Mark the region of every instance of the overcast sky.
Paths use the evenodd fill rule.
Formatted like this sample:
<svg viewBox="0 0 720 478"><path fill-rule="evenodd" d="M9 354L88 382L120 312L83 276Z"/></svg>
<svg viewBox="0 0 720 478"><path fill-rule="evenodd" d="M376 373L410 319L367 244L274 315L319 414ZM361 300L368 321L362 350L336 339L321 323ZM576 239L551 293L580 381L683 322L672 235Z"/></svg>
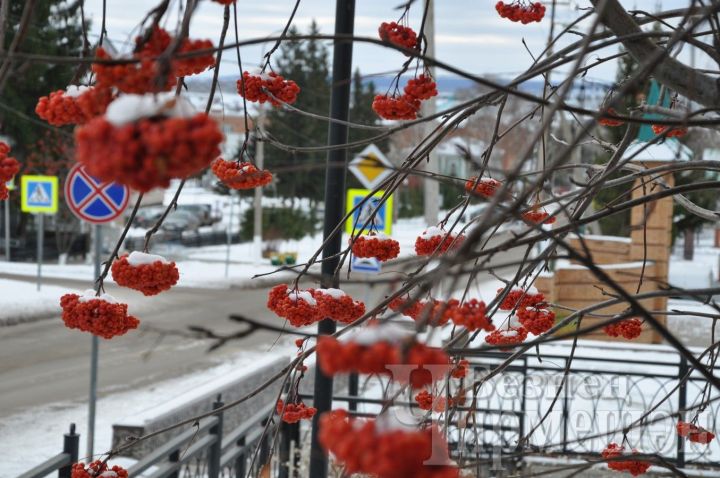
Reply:
<svg viewBox="0 0 720 478"><path fill-rule="evenodd" d="M522 43L523 38L534 55L540 52L546 42L550 23L547 17L540 23L528 25L516 24L499 17L493 8L497 0L435 0L436 55L446 62L472 73L512 75L524 71L532 60ZM294 5L295 0L237 0L240 39L261 38L278 34L282 29ZM109 36L119 47L137 33L135 29L146 13L159 0L107 0L107 24ZM355 27L357 35L376 37L378 25L384 21L396 20L400 13L394 8L402 0L357 0ZM375 46L359 44L355 47L354 64L365 74L397 70L405 58L400 54ZM315 19L323 33L333 33L335 0L302 0L294 24L303 31ZM208 0L203 0L192 22L190 36L198 38L209 38L217 42L221 30L223 6ZM685 7L690 0L641 0L623 1L626 7L656 11L660 4L664 9ZM577 8L589 6L588 0L561 0L558 15L559 27L579 15ZM102 0L86 0L86 14L93 19L93 31L98 34L101 16ZM261 47L243 48L243 61L251 65L259 63L262 53ZM590 74L588 78L613 79L615 74L615 64L608 64ZM220 74L229 75L238 72L232 56L227 54ZM420 22L421 2L417 1L411 12L410 24L417 29ZM698 67L712 67L705 58L698 57ZM171 19L168 28L173 30L175 23ZM177 8L177 0L172 0L172 4ZM569 40L577 40L578 36L571 36Z"/></svg>

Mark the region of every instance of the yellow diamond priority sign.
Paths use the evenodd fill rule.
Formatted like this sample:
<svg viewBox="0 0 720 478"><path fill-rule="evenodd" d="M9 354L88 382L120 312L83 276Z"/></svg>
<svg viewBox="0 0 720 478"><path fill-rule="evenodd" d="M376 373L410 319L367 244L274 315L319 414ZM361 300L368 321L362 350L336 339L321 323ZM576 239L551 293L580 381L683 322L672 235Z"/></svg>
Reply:
<svg viewBox="0 0 720 478"><path fill-rule="evenodd" d="M355 175L365 188L373 189L383 182L386 178L392 174L392 164L389 160L380 150L376 145L370 144L358 155L350 161L348 169Z"/></svg>

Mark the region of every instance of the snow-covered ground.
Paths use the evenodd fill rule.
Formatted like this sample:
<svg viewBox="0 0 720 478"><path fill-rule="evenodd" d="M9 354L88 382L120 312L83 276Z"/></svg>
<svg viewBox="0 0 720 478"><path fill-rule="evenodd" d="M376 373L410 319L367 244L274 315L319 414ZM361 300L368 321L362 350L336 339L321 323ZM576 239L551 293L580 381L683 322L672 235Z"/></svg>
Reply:
<svg viewBox="0 0 720 478"><path fill-rule="evenodd" d="M115 393L99 398L97 406L95 453L102 453L111 449L112 424L124 422L135 422L140 415L156 413L158 409L167 410L170 404L189 402L204 390L217 387L230 380L236 379L283 356L288 356L296 351L294 347L280 345L271 352L254 353L244 352L219 362L217 366L185 376L157 383L147 387ZM80 435L80 456L85 457L87 421L87 402L77 402L55 403L48 406L29 409L21 413L4 418L0 424L0 477L7 478L16 476L58 453L62 450L63 433L67 433L70 424L74 422ZM113 459L114 464L124 465L133 462L128 459Z"/></svg>
<svg viewBox="0 0 720 478"><path fill-rule="evenodd" d="M29 282L0 279L0 325L9 319L16 323L42 316L47 316L60 312L59 297L65 293L78 292L55 286L43 286L39 292L35 283Z"/></svg>

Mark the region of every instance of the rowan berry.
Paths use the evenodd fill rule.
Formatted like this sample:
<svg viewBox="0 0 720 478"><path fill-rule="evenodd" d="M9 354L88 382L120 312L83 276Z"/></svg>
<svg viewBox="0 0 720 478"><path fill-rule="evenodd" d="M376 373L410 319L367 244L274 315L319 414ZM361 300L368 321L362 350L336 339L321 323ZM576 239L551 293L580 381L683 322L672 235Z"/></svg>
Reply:
<svg viewBox="0 0 720 478"><path fill-rule="evenodd" d="M36 114L42 119L54 126L61 126L69 124L83 124L89 119L79 105L77 100L79 96L90 88L82 86L70 86L65 90L59 90L52 92L47 96L44 96L39 99L35 109Z"/></svg>
<svg viewBox="0 0 720 478"><path fill-rule="evenodd" d="M243 79L237 81L237 90L240 95L246 98L247 101L263 103L269 101L274 107L280 107L283 103L292 104L297 100L297 96L300 91L300 87L292 80L285 80L284 77L274 72L267 74L252 75L246 71L243 74Z"/></svg>
<svg viewBox="0 0 720 478"><path fill-rule="evenodd" d="M133 316L127 314L127 304L118 303L115 299L107 294L96 296L94 291L88 290L81 296L74 294L66 294L61 297L60 304L62 308L62 319L68 328L81 330L108 339L124 334L133 329L138 328L139 320Z"/></svg>
<svg viewBox="0 0 720 478"><path fill-rule="evenodd" d="M282 284L272 288L269 294L267 306L271 311L275 312L278 316L287 319L294 327L301 327L313 324L323 318L313 295L314 289L302 290L293 290Z"/></svg>
<svg viewBox="0 0 720 478"><path fill-rule="evenodd" d="M633 449L632 454L625 451L624 447L620 446L615 443L610 443L602 452L602 457L607 460L608 468L615 471L623 472L627 472L634 476L640 475L646 472L651 466L649 462L637 460L618 460L618 458L625 456L630 457L639 454L637 450Z"/></svg>
<svg viewBox="0 0 720 478"><path fill-rule="evenodd" d="M230 5L236 2L236 0L211 0L222 5L226 5L224 6Z"/></svg>
<svg viewBox="0 0 720 478"><path fill-rule="evenodd" d="M378 29L378 33L381 40L388 42L397 46L409 49L417 49L417 34L412 28L404 26L395 22L382 22Z"/></svg>
<svg viewBox="0 0 720 478"><path fill-rule="evenodd" d="M688 133L688 127L673 127L665 125L653 124L651 127L654 134L656 135L660 135L666 132L665 136L668 138L677 137L681 137Z"/></svg>
<svg viewBox="0 0 720 478"><path fill-rule="evenodd" d="M527 2L524 0L515 0L514 2L507 4L502 1L498 1L496 5L496 10L502 18L506 18L514 22L520 22L524 24L535 22L540 22L544 16L546 8L541 2Z"/></svg>
<svg viewBox="0 0 720 478"><path fill-rule="evenodd" d="M439 413L445 411L447 404L447 400L443 397L434 397L431 393L426 390L423 390L414 397L419 406L420 410L433 410Z"/></svg>
<svg viewBox="0 0 720 478"><path fill-rule="evenodd" d="M351 239L351 250L353 255L360 258L375 258L382 262L395 258L399 255L400 249L399 242L383 234L371 232L367 235L361 235Z"/></svg>
<svg viewBox="0 0 720 478"><path fill-rule="evenodd" d="M502 185L501 182L491 178L485 178L478 180L475 175L466 181L465 186L465 191L487 198L489 198L495 195Z"/></svg>
<svg viewBox="0 0 720 478"><path fill-rule="evenodd" d="M9 196L9 191L6 185L6 183L12 180L20 171L20 163L15 158L8 156L11 148L5 143L0 140L0 200L6 200Z"/></svg>
<svg viewBox="0 0 720 478"><path fill-rule="evenodd" d="M485 337L486 342L492 345L500 346L521 344L527 338L528 332L524 327L507 327L509 328L496 329ZM500 350L508 350L511 348L502 348L501 346Z"/></svg>
<svg viewBox="0 0 720 478"><path fill-rule="evenodd" d="M291 424L296 423L303 419L308 420L312 419L317 412L317 408L306 406L303 402L295 403L289 403L285 404L280 398L276 405L276 413L281 416L282 421Z"/></svg>
<svg viewBox="0 0 720 478"><path fill-rule="evenodd" d="M380 95L376 95L372 104L372 108L380 118L391 120L413 120L417 118L417 114L420 108L420 101L407 95L396 96Z"/></svg>
<svg viewBox="0 0 720 478"><path fill-rule="evenodd" d="M468 360L462 359L456 363L454 368L451 371L451 376L458 379L466 377L469 369L469 365L470 365Z"/></svg>
<svg viewBox="0 0 720 478"><path fill-rule="evenodd" d="M411 303L410 298L395 297L388 305L389 308L394 311L417 320L420 316L420 315L428 304L427 302L417 300ZM429 306L434 308L434 304Z"/></svg>
<svg viewBox="0 0 720 478"><path fill-rule="evenodd" d="M522 213L522 218L527 221L532 223L539 224L552 224L556 222L556 217L551 215L544 210L540 210L536 208L532 209Z"/></svg>
<svg viewBox="0 0 720 478"><path fill-rule="evenodd" d="M189 57L174 60L174 74L179 77L188 76L201 73L206 70L215 66L215 58L212 52L208 52L203 55ZM210 50L214 48L213 42L209 40L185 39L177 53L188 53L201 50Z"/></svg>
<svg viewBox="0 0 720 478"><path fill-rule="evenodd" d="M642 321L637 318L629 318L606 325L603 330L608 336L615 337L619 337L621 336L628 340L634 339L640 336L642 332Z"/></svg>
<svg viewBox="0 0 720 478"><path fill-rule="evenodd" d="M531 306L529 307L519 307L516 311L517 318L524 328L534 335L538 336L548 331L554 326L556 314L550 310L536 306Z"/></svg>
<svg viewBox="0 0 720 478"><path fill-rule="evenodd" d="M268 170L259 170L254 164L247 162L229 161L219 158L212 162L211 168L214 174L227 186L232 189L240 190L251 189L264 186L272 182L273 176Z"/></svg>
<svg viewBox="0 0 720 478"><path fill-rule="evenodd" d="M543 294L538 292L534 287L527 290L517 287L513 287L505 296L499 306L500 310L511 310L522 307L532 307L539 306L544 304L545 298ZM500 296L504 292L505 288L499 288L497 291L497 296Z"/></svg>
<svg viewBox="0 0 720 478"><path fill-rule="evenodd" d="M451 319L456 326L463 327L469 331L474 331L480 329L487 331L491 331L495 328L490 319L486 314L486 306L484 302L476 299L471 299L466 301L461 305L454 308L451 313Z"/></svg>
<svg viewBox="0 0 720 478"><path fill-rule="evenodd" d="M324 318L329 318L338 322L349 324L360 318L365 312L365 306L362 302L354 300L342 290L333 288L325 289L315 289L312 294L317 303L317 305L320 315Z"/></svg>
<svg viewBox="0 0 720 478"><path fill-rule="evenodd" d="M127 255L123 255L112 264L111 271L113 279L118 285L140 291L146 296L153 296L169 289L176 284L179 279L179 274L176 264L160 256L134 251Z"/></svg>
<svg viewBox="0 0 720 478"><path fill-rule="evenodd" d="M608 127L615 127L623 125L624 121L617 119L610 118L606 116L601 116L598 121L600 125ZM612 115L616 115L618 114L614 108L608 108L607 113Z"/></svg>
<svg viewBox="0 0 720 478"><path fill-rule="evenodd" d="M73 464L71 470L71 478L128 478L128 471L117 465L111 467L101 460L97 460L87 465L81 462Z"/></svg>
<svg viewBox="0 0 720 478"><path fill-rule="evenodd" d="M416 239L415 246L415 251L417 255L422 256L445 253L452 249L459 248L465 238L464 235L456 235L450 232L446 232L442 228L436 227L431 227L426 230Z"/></svg>
<svg viewBox="0 0 720 478"><path fill-rule="evenodd" d="M409 80L404 89L405 96L421 101L426 100L438 95L436 82L428 75L422 74L417 77Z"/></svg>
<svg viewBox="0 0 720 478"><path fill-rule="evenodd" d="M710 443L715 437L713 433L704 428L691 423L680 421L677 425L677 432L679 436L688 438L688 440L695 443L706 444Z"/></svg>

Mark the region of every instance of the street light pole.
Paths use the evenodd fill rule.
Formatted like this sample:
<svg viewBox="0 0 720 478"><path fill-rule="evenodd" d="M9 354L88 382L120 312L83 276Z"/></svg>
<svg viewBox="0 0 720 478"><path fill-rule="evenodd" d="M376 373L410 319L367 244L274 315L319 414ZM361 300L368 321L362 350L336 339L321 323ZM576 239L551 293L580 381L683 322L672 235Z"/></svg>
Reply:
<svg viewBox="0 0 720 478"><path fill-rule="evenodd" d="M332 235L344 216L344 204L346 168L333 166L347 164L347 149L332 149L327 153L326 168L324 228L324 239L332 238L326 242L322 252L323 261L321 267L321 286L326 288L339 286L339 281L334 272L339 263L338 254L341 250L342 234L338 232ZM347 144L348 132L349 107L351 91L352 58L353 46L352 41L335 39L334 43L330 109L330 118L342 121L329 123L328 146ZM321 414L330 410L332 404L333 386L333 379L323 374L320 368L316 365L314 389L314 407L318 410L313 419L309 478L326 478L328 470L328 458L318 443L318 420ZM354 32L355 0L336 0L335 36L351 36ZM335 333L336 328L335 321L324 319L318 325L318 336Z"/></svg>

